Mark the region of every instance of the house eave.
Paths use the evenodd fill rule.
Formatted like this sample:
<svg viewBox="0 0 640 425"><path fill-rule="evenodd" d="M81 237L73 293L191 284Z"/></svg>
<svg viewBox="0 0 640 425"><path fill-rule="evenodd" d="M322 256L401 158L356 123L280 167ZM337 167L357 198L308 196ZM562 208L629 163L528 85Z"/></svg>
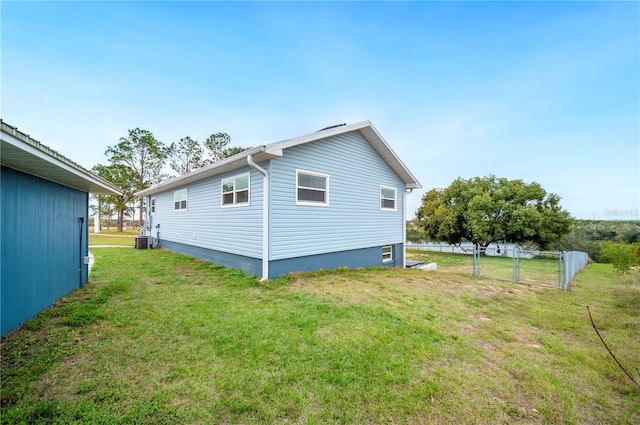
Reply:
<svg viewBox="0 0 640 425"><path fill-rule="evenodd" d="M120 195L121 191L110 183L22 132L0 120L0 163L4 166L59 184L83 191L101 195Z"/></svg>
<svg viewBox="0 0 640 425"><path fill-rule="evenodd" d="M256 163L283 156L283 151L288 148L354 131L358 131L376 151L396 174L400 177L407 189L416 189L422 187L417 180L369 121L365 121L352 124L333 127L310 134L257 147L240 153L216 163L172 179L135 193L136 197L151 195L178 188L218 175L236 170L247 165L247 158L251 155Z"/></svg>
<svg viewBox="0 0 640 425"><path fill-rule="evenodd" d="M141 191L135 193L134 196L138 197L151 195L183 187L214 176L234 171L243 167L247 166L247 158L251 155L256 163L258 163L282 156L282 150L274 149L267 150L266 146L258 146L258 147L247 150L215 163L155 185Z"/></svg>

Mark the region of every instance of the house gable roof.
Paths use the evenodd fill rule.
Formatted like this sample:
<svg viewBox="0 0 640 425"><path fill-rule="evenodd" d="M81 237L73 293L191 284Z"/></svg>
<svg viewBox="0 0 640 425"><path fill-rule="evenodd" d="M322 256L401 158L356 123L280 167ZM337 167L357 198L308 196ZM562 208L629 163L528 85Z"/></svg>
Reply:
<svg viewBox="0 0 640 425"><path fill-rule="evenodd" d="M120 195L121 191L110 183L94 174L22 132L0 120L0 163L4 166L50 181L82 191L103 195Z"/></svg>
<svg viewBox="0 0 640 425"><path fill-rule="evenodd" d="M192 183L217 175L232 171L248 165L247 158L253 155L253 160L257 163L282 156L285 149L343 134L354 131L358 131L376 151L396 174L401 178L407 189L414 189L422 187L416 179L369 121L365 121L347 125L332 126L314 133L261 146L242 152L218 162L153 186L149 188L136 193L136 196L146 196L185 186Z"/></svg>

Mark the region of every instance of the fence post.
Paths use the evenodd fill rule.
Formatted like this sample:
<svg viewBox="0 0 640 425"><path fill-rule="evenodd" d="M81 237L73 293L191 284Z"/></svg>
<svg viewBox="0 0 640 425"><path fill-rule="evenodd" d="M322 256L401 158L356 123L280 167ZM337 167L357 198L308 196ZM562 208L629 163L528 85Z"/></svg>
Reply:
<svg viewBox="0 0 640 425"><path fill-rule="evenodd" d="M480 263L479 254L479 248L477 244L473 244L473 275L477 277L481 276L480 275L480 266L479 261Z"/></svg>
<svg viewBox="0 0 640 425"><path fill-rule="evenodd" d="M571 277L568 275L570 275L570 271L568 266L568 262L569 258L568 257L564 255L564 251L562 256L563 258L563 289L564 291L568 291L569 281Z"/></svg>
<svg viewBox="0 0 640 425"><path fill-rule="evenodd" d="M560 289L566 290L565 285L566 278L565 277L567 272L565 262L564 264L565 258L564 251L561 251L558 258L558 285Z"/></svg>
<svg viewBox="0 0 640 425"><path fill-rule="evenodd" d="M513 264L512 277L513 281L517 283L519 283L520 279L519 272L519 250L514 248Z"/></svg>

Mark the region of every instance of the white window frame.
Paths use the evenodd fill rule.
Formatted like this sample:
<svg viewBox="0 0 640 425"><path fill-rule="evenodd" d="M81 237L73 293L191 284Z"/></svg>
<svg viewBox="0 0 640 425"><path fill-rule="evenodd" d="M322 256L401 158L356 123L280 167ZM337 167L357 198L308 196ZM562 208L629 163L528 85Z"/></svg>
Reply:
<svg viewBox="0 0 640 425"><path fill-rule="evenodd" d="M393 248L392 244L387 246L383 246L382 249L382 257L383 263L388 263L393 261ZM386 251L388 248L389 252L385 253L385 249Z"/></svg>
<svg viewBox="0 0 640 425"><path fill-rule="evenodd" d="M397 211L397 189L393 187L385 186L381 185L380 188L380 209L384 211ZM387 197L383 197L383 190L392 190L394 193L394 199L393 197L394 204L394 208L387 208L383 207L383 200L387 200L392 199Z"/></svg>
<svg viewBox="0 0 640 425"><path fill-rule="evenodd" d="M246 206L250 206L251 192L251 184L250 173L244 173L221 179L220 188L221 198L220 202L222 208L230 208ZM233 203L224 204L224 183L233 180L233 191L225 193L233 193ZM248 184L247 188L239 191L236 188L236 180L243 177L247 177ZM247 192L247 202L237 202L237 193L246 190Z"/></svg>
<svg viewBox="0 0 640 425"><path fill-rule="evenodd" d="M187 203L188 197L188 193L187 188L185 188L175 191L174 192L174 201L173 203L174 207L174 211L186 211L187 209L188 201ZM185 207L181 208L183 207L176 208L176 202L180 202L184 202ZM184 199L180 199L176 201L176 199L180 193L181 194L184 193Z"/></svg>
<svg viewBox="0 0 640 425"><path fill-rule="evenodd" d="M296 169L295 184L295 195L296 205L327 207L329 206L329 185L330 181L329 179L329 175L321 173L298 169ZM326 188L322 189L300 186L298 184L300 174L304 174L317 177L323 177L326 181ZM298 194L298 190L302 188L310 190L325 191L325 202L317 202L305 200L299 200Z"/></svg>
<svg viewBox="0 0 640 425"><path fill-rule="evenodd" d="M156 198L150 198L150 215L154 215L156 211Z"/></svg>

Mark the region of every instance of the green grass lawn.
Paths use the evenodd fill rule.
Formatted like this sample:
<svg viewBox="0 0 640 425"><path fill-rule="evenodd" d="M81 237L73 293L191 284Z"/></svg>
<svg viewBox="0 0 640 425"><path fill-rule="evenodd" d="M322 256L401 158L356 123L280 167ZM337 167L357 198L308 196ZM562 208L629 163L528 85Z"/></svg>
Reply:
<svg viewBox="0 0 640 425"><path fill-rule="evenodd" d="M557 258L542 259L532 258L519 258L520 277L519 282L559 288L559 266ZM466 271L473 273L473 257L469 255L416 250L409 250L409 256L413 259L427 262L437 262L438 266L450 271ZM480 276L502 280L513 281L513 258L496 256L480 257Z"/></svg>
<svg viewBox="0 0 640 425"><path fill-rule="evenodd" d="M436 253L428 255L440 264L438 272L378 269L311 273L262 283L245 275L161 250L92 249L97 261L88 284L2 340L2 423L214 423L218 424L439 423L608 423L631 424L640 422L640 392L614 363L591 327L585 306L589 305L599 330L620 361L636 376L640 375L640 285L639 278L615 274L609 265L594 264L578 274L570 293L472 277L454 258Z"/></svg>
<svg viewBox="0 0 640 425"><path fill-rule="evenodd" d="M128 246L135 247L135 239L138 234L137 229L129 229L123 232L117 232L117 230L111 229L109 230L101 230L101 232L97 234L93 233L89 233L89 246L111 245L114 246Z"/></svg>

